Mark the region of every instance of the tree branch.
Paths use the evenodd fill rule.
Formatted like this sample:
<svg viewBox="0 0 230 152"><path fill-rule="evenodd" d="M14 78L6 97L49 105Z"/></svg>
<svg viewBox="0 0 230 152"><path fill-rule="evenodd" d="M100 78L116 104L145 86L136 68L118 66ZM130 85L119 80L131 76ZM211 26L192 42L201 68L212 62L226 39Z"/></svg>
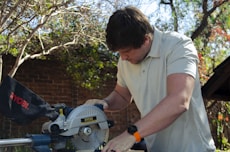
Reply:
<svg viewBox="0 0 230 152"><path fill-rule="evenodd" d="M25 0L19 0L11 10L10 8L10 12L6 15L4 16L6 17L3 17L0 23L0 27L4 26L3 25L7 20L8 19L9 19L13 12L17 10L15 9Z"/></svg>
<svg viewBox="0 0 230 152"><path fill-rule="evenodd" d="M169 0L169 2L167 2L163 0L161 0L160 4L161 3L167 5L169 5L172 11L173 17L174 31L178 31L178 17L175 6L174 7L174 3L173 0Z"/></svg>
<svg viewBox="0 0 230 152"><path fill-rule="evenodd" d="M27 46L30 41L30 40L36 31L46 23L51 15L52 15L53 11L56 11L54 10L49 14L44 16L44 20L42 20L43 22L37 25L27 37L23 43L21 49L19 50L19 54L16 59L13 69L9 72L9 76L13 77L15 74L18 68L27 58L22 58L24 53Z"/></svg>
<svg viewBox="0 0 230 152"><path fill-rule="evenodd" d="M24 5L21 12L17 12L17 14L12 20L10 23L7 23L6 27L3 28L4 24L2 26L2 30L0 30L0 33L2 33L6 30L10 30L10 28L9 27L15 23L18 19L20 16L21 15L22 15L25 10L27 6L27 5L28 4ZM14 27L13 31L15 31L20 27L22 26L20 25L26 24L33 20L36 16L33 17L29 20L27 22L23 22L17 26L15 27ZM11 31L10 33L12 33Z"/></svg>
<svg viewBox="0 0 230 152"><path fill-rule="evenodd" d="M168 2L167 2L163 0L161 0L160 3L163 4L170 5L172 3Z"/></svg>
<svg viewBox="0 0 230 152"><path fill-rule="evenodd" d="M32 56L33 55L26 54L24 58L23 55L25 54L25 50L28 44L33 36L37 30L43 26L49 19L49 18L56 13L59 8L59 7L64 6L68 6L66 5L72 1L72 0L64 3L56 4L51 7L50 8L48 11L46 9L45 12L50 12L42 17L41 18L41 23L36 26L32 31L26 38L23 43L21 49L19 50L19 54L16 59L15 63L12 69L9 73L9 76L13 77L15 74L18 68L23 62L31 57L36 57L36 55ZM50 50L47 52L41 51L43 52L39 54L42 54L49 53L49 52L58 48L63 47L61 46L57 46L55 47L54 47Z"/></svg>
<svg viewBox="0 0 230 152"><path fill-rule="evenodd" d="M197 29L194 31L191 37L192 41L193 40L199 36L199 35L205 28L208 24L208 16L209 18L211 14L219 7L225 3L229 1L230 0L223 0L218 2L220 3L215 3L217 4L212 7L214 8L211 8L208 12L207 7L208 9L207 4L207 0L204 0L202 4L203 12L204 14L201 22Z"/></svg>

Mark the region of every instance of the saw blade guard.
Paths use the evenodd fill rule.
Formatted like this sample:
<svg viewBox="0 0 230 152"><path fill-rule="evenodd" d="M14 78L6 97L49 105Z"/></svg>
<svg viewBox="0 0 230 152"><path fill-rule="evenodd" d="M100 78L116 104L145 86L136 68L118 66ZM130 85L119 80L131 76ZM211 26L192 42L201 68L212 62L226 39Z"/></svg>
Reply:
<svg viewBox="0 0 230 152"><path fill-rule="evenodd" d="M98 124L100 129L107 129L110 127L111 123L107 118L103 110L99 107L95 105L88 105L84 104L73 109L67 116L63 114L63 109L59 109L59 114L58 118L54 121L50 121L43 124L42 129L43 133L48 133L65 136L72 136L79 133L79 131L80 127L87 126L94 124Z"/></svg>
<svg viewBox="0 0 230 152"><path fill-rule="evenodd" d="M72 136L78 134L81 127L88 126L92 125L97 124L101 130L104 130L109 129L109 126L106 115L105 114L101 109L94 105L88 105L84 104L84 105L79 106L71 111L69 115L67 116L66 120L61 128L63 128L63 130L66 130L59 135L66 136Z"/></svg>
<svg viewBox="0 0 230 152"><path fill-rule="evenodd" d="M60 135L65 136L74 136L71 140L72 144L73 144L77 151L82 150L94 150L98 148L108 141L109 135L109 124L106 116L104 112L100 107L93 105L83 105L74 109L68 116L66 122L68 127L66 131L60 134Z"/></svg>
<svg viewBox="0 0 230 152"><path fill-rule="evenodd" d="M72 109L68 115L65 115L62 108L59 109L59 117L54 121L50 121L43 124L43 132L51 134L54 137L62 137L67 139L71 139L71 142L74 147L79 151L80 150L90 150L101 149L108 140L109 138L109 129L113 123L109 120L107 120L107 118L103 110L102 106L94 105L90 105L84 104ZM61 148L57 147L56 148L56 149L60 149L64 147L62 146ZM57 143L59 143L58 140Z"/></svg>

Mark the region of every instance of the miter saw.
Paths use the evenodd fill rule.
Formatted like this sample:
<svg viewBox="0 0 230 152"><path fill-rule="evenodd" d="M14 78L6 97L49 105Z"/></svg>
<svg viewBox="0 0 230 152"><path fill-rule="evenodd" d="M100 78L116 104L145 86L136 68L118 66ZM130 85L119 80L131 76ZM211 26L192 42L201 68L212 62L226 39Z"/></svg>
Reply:
<svg viewBox="0 0 230 152"><path fill-rule="evenodd" d="M101 105L82 105L74 109L70 110L67 108L59 108L59 114L58 118L54 121L51 121L44 124L42 129L44 133L49 133L54 136L60 136L66 138L70 138L71 142L78 152L79 151L86 150L91 151L100 150L105 144L108 140L109 134L109 128L113 125L112 121L107 120L107 118L104 112L103 111L103 106ZM64 143L60 141L55 144L55 149L61 149L65 147L65 140ZM67 117L65 116L67 113Z"/></svg>
<svg viewBox="0 0 230 152"><path fill-rule="evenodd" d="M113 121L108 120L103 110L103 105L89 105L85 104L75 108L71 108L67 107L63 104L59 104L54 107L58 111L59 115L55 120L52 120L43 124L42 129L42 134L36 135L27 135L26 138L14 139L0 140L0 147L15 145L31 144L31 147L37 152L67 151L65 148L68 141L73 146L73 150L79 152L95 152L101 150L108 140L109 136L109 128L113 125ZM51 143L54 147L49 147Z"/></svg>
<svg viewBox="0 0 230 152"><path fill-rule="evenodd" d="M0 152L2 147L16 146L23 145L30 145L35 152L100 152L103 148L108 140L109 136L109 128L113 126L113 121L108 120L104 112L103 107L101 104L90 105L86 104L81 105L75 108L68 107L64 104L59 104L51 105L31 90L23 85L19 82L10 76L6 76L1 83L0 88L0 113L11 120L19 125L29 125L32 121L42 117L46 117L51 121L45 122L42 126L42 130L41 134L29 134L24 138L4 139L0 139ZM134 144L133 149L143 148L143 146L138 144Z"/></svg>
<svg viewBox="0 0 230 152"><path fill-rule="evenodd" d="M103 105L90 105L84 104L74 108L69 107L64 104L59 104L51 105L31 90L23 85L19 82L10 76L6 76L3 80L0 86L0 112L11 120L19 125L27 125L33 121L40 117L45 117L50 120L42 125L42 130L41 134L30 134L25 137L27 138L5 139L0 139L0 147L14 146L21 145L26 145L30 144L33 149L37 152L52 152L63 151L68 152L65 150L66 144L69 144L73 147L74 151L100 151L105 144L108 140L109 132L109 128L113 125L112 121L107 120L107 118L103 110Z"/></svg>

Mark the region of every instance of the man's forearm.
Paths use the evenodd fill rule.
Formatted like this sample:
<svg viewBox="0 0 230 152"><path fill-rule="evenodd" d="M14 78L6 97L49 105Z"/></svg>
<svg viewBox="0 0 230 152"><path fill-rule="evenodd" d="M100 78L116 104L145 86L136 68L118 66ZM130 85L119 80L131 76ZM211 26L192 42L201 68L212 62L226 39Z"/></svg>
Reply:
<svg viewBox="0 0 230 152"><path fill-rule="evenodd" d="M148 114L137 122L135 125L138 126L138 130L142 138L143 137L153 134L162 130L166 128L174 122L182 113L186 111L186 108L182 108L181 105L176 103L172 101L172 99L165 98Z"/></svg>
<svg viewBox="0 0 230 152"><path fill-rule="evenodd" d="M129 101L122 96L115 90L111 92L110 95L105 98L106 102L108 103L109 107L106 111L111 112L117 111L121 110L125 108L129 105Z"/></svg>

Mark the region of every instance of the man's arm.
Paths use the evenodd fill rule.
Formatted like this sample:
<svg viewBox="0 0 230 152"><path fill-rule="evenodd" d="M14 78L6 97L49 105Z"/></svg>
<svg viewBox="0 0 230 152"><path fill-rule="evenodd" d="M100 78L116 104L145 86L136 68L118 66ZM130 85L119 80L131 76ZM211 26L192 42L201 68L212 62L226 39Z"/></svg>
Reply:
<svg viewBox="0 0 230 152"><path fill-rule="evenodd" d="M165 98L154 108L145 116L137 122L135 124L141 137L144 137L160 131L161 130L169 126L175 120L184 112L188 110L190 101L192 94L194 86L194 78L191 76L187 74L172 74L168 76L167 81L167 94ZM106 152L111 150L120 151L124 151L130 149L136 141L136 138L132 135L131 135L126 131L125 130L122 134L116 137L109 141L109 142L104 148L101 152Z"/></svg>
<svg viewBox="0 0 230 152"><path fill-rule="evenodd" d="M167 94L165 98L154 108L153 108L151 112L149 113L135 124L138 128L139 134L140 132L141 137L144 137L157 132L167 127L177 119L181 114L189 109L190 100L192 95L193 90L195 81L193 77L187 74L172 74L167 77Z"/></svg>
<svg viewBox="0 0 230 152"><path fill-rule="evenodd" d="M112 112L121 110L127 107L131 101L131 95L128 89L120 86L117 84L114 89L106 98L102 99L90 99L85 102L85 104L102 104L104 108L104 111Z"/></svg>
<svg viewBox="0 0 230 152"><path fill-rule="evenodd" d="M109 108L105 110L108 111L116 111L121 110L127 107L131 102L131 95L128 89L120 86L118 84L114 87L116 88L110 93L111 94L104 99L108 102Z"/></svg>

